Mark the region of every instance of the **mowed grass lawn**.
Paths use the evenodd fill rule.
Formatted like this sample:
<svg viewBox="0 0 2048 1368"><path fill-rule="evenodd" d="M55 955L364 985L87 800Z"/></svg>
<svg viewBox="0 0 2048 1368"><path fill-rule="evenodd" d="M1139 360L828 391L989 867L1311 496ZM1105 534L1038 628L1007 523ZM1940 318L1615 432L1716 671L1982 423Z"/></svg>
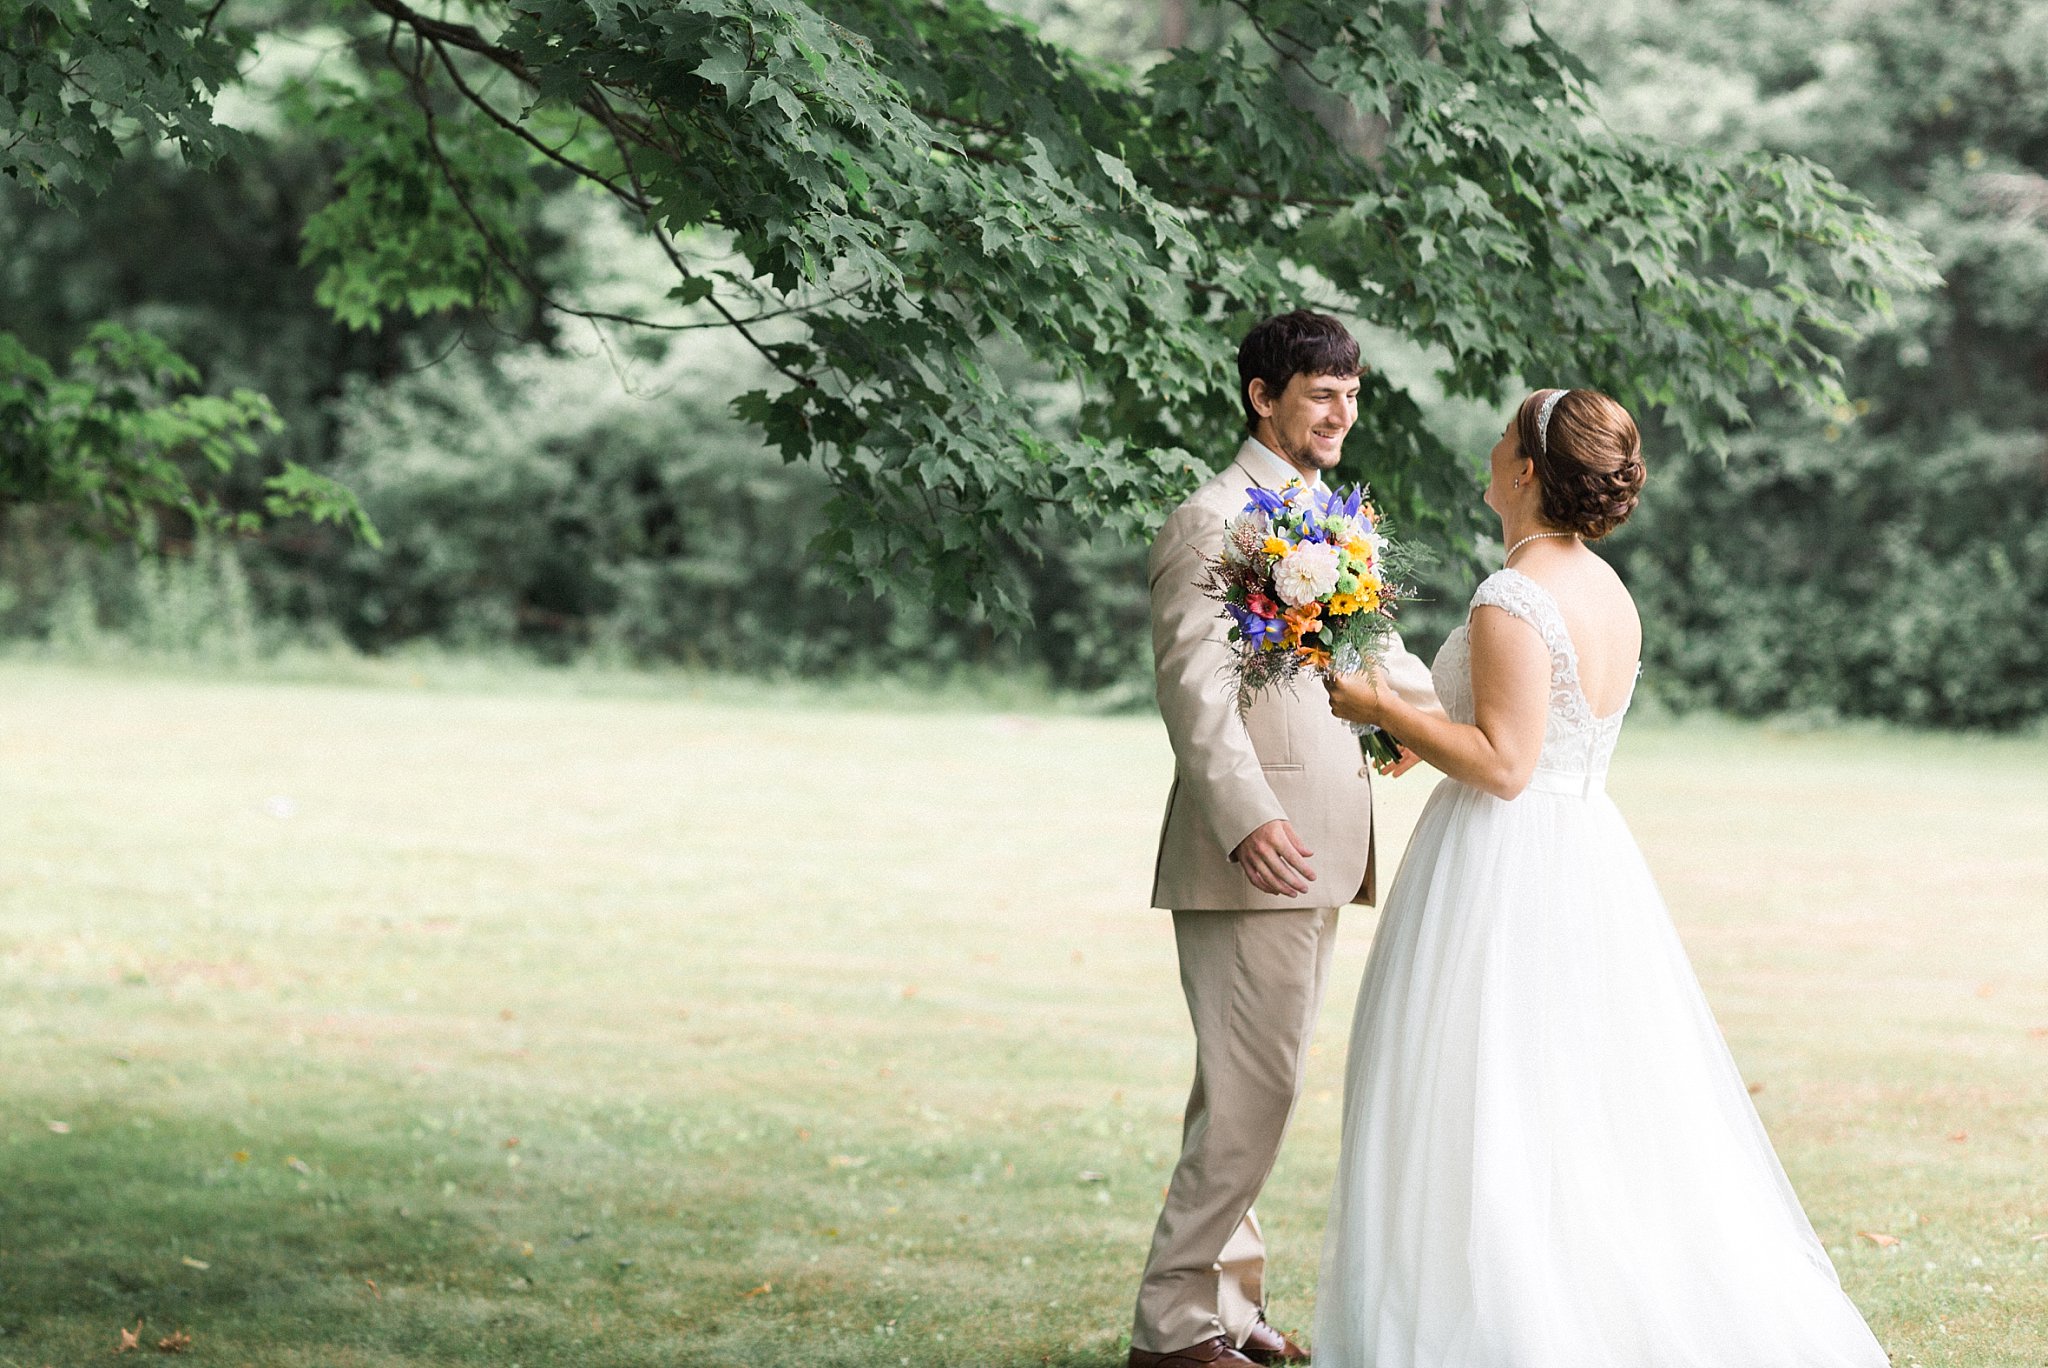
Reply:
<svg viewBox="0 0 2048 1368"><path fill-rule="evenodd" d="M144 1348L185 1333L190 1362L230 1365L1108 1365L1121 1362L1133 1286L1174 1149L1192 1055L1166 915L1144 906L1169 752L1152 718L1005 713L911 697L857 705L821 690L524 674L502 681L222 682L10 663L0 675L0 1368L102 1362L127 1328ZM2048 741L1784 732L1703 722L1639 724L1624 738L1613 788L1646 849L1766 1123L1848 1288L1900 1365L2048 1365ZM1374 917L1349 912L1309 1089L1264 1203L1277 1320L1309 1321L1349 1012ZM1433 779L1423 772L1380 787L1384 848L1396 853Z"/></svg>

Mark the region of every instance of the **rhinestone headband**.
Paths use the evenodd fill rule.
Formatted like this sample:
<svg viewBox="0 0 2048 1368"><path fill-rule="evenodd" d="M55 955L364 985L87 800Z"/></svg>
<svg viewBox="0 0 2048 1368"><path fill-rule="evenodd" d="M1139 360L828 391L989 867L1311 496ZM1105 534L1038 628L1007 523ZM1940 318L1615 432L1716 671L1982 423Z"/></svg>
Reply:
<svg viewBox="0 0 2048 1368"><path fill-rule="evenodd" d="M1562 389L1552 391L1539 408L1537 424L1540 451L1547 456L1547 432L1552 413L1559 401L1569 391Z"/></svg>

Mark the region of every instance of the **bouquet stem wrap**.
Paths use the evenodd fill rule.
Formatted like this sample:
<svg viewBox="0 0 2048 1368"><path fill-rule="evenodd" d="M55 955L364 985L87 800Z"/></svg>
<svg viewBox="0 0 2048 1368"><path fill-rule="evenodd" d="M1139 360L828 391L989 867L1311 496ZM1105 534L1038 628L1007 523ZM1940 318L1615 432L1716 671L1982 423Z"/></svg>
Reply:
<svg viewBox="0 0 2048 1368"><path fill-rule="evenodd" d="M1399 743L1392 735L1376 725L1348 722L1344 724L1358 737L1361 753L1369 763L1376 765L1390 765L1398 762L1401 754ZM1325 673L1333 678L1363 671L1367 663L1356 651L1347 646L1335 653Z"/></svg>

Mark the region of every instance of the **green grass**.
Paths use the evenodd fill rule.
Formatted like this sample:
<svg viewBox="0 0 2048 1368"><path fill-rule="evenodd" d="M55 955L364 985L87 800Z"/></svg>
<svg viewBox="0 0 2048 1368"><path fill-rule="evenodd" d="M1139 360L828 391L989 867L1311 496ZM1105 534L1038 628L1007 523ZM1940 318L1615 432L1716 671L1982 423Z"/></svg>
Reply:
<svg viewBox="0 0 2048 1368"><path fill-rule="evenodd" d="M534 675L472 680L396 667L348 682L227 681L13 661L0 669L0 1364L0 1368L99 1362L125 1325L193 1336L192 1362L228 1365L1108 1365L1120 1361L1134 1281L1173 1151L1191 1053L1166 916L1144 907L1168 751L1150 718L998 713L881 690L852 707L817 689ZM2048 1365L2048 1223L2048 743L1657 722L1624 738L1616 783L1782 1156L1849 1288L1900 1365ZM1305 1323L1336 1136L1343 1030L1373 926L1349 913L1309 1091L1264 1203L1278 1320ZM1397 851L1430 782L1421 774L1381 788L1386 839Z"/></svg>

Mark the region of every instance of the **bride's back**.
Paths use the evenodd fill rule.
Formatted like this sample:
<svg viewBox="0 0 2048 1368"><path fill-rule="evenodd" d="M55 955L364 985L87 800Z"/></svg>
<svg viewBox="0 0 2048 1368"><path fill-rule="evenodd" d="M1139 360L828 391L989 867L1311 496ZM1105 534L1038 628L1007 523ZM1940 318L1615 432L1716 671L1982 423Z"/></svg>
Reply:
<svg viewBox="0 0 2048 1368"><path fill-rule="evenodd" d="M1515 568L1543 587L1556 602L1576 654L1580 684L1595 716L1606 719L1627 703L1635 682L1641 650L1641 625L1634 601L1618 575L1606 561L1580 543L1559 541L1531 543L1515 558Z"/></svg>

